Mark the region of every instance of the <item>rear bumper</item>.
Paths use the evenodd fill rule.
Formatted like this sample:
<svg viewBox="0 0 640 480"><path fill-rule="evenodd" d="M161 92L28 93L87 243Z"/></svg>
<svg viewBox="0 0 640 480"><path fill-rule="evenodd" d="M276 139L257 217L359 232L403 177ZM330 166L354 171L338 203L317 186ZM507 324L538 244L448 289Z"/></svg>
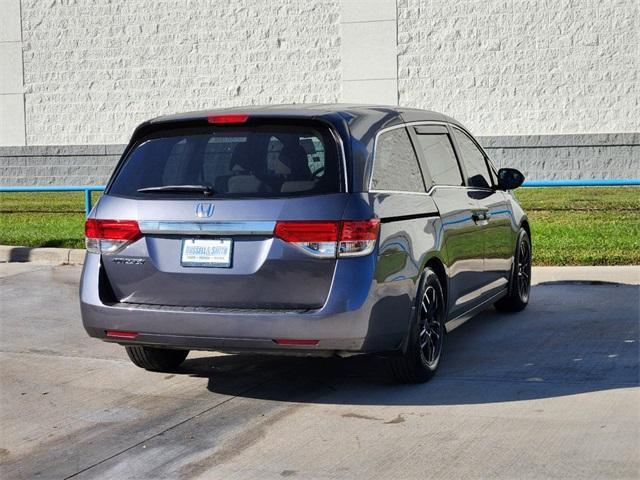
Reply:
<svg viewBox="0 0 640 480"><path fill-rule="evenodd" d="M124 303L106 303L101 300L99 283L100 271L100 255L88 253L85 262L80 287L80 301L83 324L90 336L104 340L124 344L150 345L200 350L243 351L285 353L317 356L392 350L398 347L406 330L407 321L402 320L403 315L398 313L398 302L391 304L380 299L376 301L375 283L371 281L375 262L374 255L356 261L338 262L331 291L324 306L320 309L304 311L260 310L242 310L131 305ZM316 345L283 345L276 343L274 339L301 339L318 340ZM106 336L107 329L139 333L135 339L117 339Z"/></svg>

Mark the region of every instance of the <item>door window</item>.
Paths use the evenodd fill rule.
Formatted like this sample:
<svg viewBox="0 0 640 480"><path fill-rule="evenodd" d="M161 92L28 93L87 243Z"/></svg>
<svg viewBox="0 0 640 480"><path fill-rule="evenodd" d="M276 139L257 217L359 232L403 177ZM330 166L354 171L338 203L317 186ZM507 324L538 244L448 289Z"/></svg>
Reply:
<svg viewBox="0 0 640 480"><path fill-rule="evenodd" d="M438 185L444 185L459 186L463 185L462 176L460 170L452 145L451 141L447 133L421 133L417 132L418 143L422 151L433 184Z"/></svg>
<svg viewBox="0 0 640 480"><path fill-rule="evenodd" d="M491 188L492 182L484 154L467 134L458 128L454 128L454 133L463 160L467 171L467 182L470 187Z"/></svg>
<svg viewBox="0 0 640 480"><path fill-rule="evenodd" d="M371 189L407 192L425 192L425 188L417 158L408 134L405 128L398 128L381 134L377 140L374 163L374 169L371 182Z"/></svg>

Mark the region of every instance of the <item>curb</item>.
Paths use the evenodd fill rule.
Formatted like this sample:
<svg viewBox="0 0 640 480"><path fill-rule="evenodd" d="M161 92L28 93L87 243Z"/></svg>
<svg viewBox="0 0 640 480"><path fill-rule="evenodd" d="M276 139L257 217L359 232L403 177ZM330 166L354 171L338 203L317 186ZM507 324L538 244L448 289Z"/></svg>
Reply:
<svg viewBox="0 0 640 480"><path fill-rule="evenodd" d="M597 283L615 283L631 285L640 285L640 265L627 265L625 266L533 266L532 285L554 283L570 281L574 282ZM54 248L38 248L0 245L0 263L12 263L29 262L53 265L83 265L86 251L82 249Z"/></svg>
<svg viewBox="0 0 640 480"><path fill-rule="evenodd" d="M532 274L532 285L541 284L567 283L608 284L640 285L640 265L620 265L618 266L534 266Z"/></svg>
<svg viewBox="0 0 640 480"><path fill-rule="evenodd" d="M85 249L53 248L37 248L18 246L10 246L0 245L0 262L34 262L42 264L61 265L69 264L70 265L81 265L84 263Z"/></svg>

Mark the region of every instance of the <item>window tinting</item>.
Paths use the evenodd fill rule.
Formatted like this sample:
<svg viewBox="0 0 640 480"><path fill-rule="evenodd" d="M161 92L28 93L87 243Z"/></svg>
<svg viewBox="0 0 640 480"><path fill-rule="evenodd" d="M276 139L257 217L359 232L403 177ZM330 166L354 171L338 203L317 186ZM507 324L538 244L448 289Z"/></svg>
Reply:
<svg viewBox="0 0 640 480"><path fill-rule="evenodd" d="M487 165L484 155L481 151L466 133L454 127L454 133L466 168L468 185L473 187L490 188L492 184Z"/></svg>
<svg viewBox="0 0 640 480"><path fill-rule="evenodd" d="M166 130L142 140L126 158L108 192L114 195L150 199L178 195L185 197L184 193L138 192L141 188L177 185L205 185L214 189L214 197L269 196L334 193L340 191L340 177L337 147L327 129L295 126L262 125L264 126L210 127ZM197 192L189 195L199 196Z"/></svg>
<svg viewBox="0 0 640 480"><path fill-rule="evenodd" d="M415 192L424 192L425 189L417 159L407 132L405 128L398 128L381 134L377 141L375 154L374 167L371 184L371 188L375 190L385 190Z"/></svg>
<svg viewBox="0 0 640 480"><path fill-rule="evenodd" d="M462 177L456 157L448 134L444 133L430 133L426 134L418 134L417 138L434 185L446 185L459 186L463 184Z"/></svg>

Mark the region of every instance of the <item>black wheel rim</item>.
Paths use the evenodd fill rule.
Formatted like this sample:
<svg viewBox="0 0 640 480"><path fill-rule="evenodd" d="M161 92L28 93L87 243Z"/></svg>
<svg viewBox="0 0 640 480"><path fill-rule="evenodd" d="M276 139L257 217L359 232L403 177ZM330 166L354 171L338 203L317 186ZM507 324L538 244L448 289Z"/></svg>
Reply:
<svg viewBox="0 0 640 480"><path fill-rule="evenodd" d="M523 240L520 245L518 256L516 285L520 299L524 302L528 301L530 288L531 266L531 253L529 243L525 240Z"/></svg>
<svg viewBox="0 0 640 480"><path fill-rule="evenodd" d="M442 304L437 291L433 286L428 285L423 295L421 305L419 329L419 342L423 358L426 364L431 367L437 364L441 354L444 332L443 326L441 320L441 314Z"/></svg>

